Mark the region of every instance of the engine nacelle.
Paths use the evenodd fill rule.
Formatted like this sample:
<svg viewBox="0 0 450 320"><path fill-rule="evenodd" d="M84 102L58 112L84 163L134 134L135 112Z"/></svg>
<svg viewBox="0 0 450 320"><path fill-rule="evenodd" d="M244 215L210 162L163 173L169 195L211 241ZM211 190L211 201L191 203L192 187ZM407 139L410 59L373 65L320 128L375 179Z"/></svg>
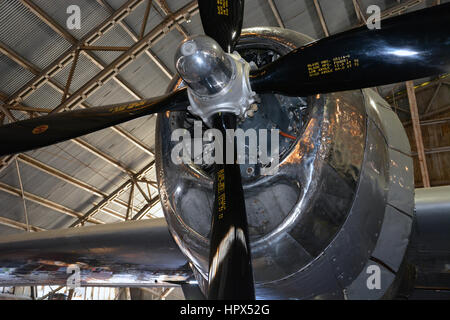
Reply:
<svg viewBox="0 0 450 320"><path fill-rule="evenodd" d="M281 157L277 174L270 176L259 175L258 167L241 166L242 177L249 227L256 294L257 298L278 299L309 299L313 298L354 299L378 299L395 293L395 278L401 267L411 232L414 202L413 164L408 139L401 123L388 104L371 89L360 90L293 98L270 94L258 97L255 116L242 118L239 127L279 128L287 131L297 139L280 138ZM177 142L171 140L172 130L190 127L192 120L186 112L173 112L158 115L156 133L156 163L161 202L171 233L183 252L190 260L201 289L205 292L208 270L209 238L213 198L213 180L207 166L188 164L175 165L171 159L171 150ZM276 28L253 28L244 30L236 49L243 58L252 56L259 67L269 57L275 58L311 41L308 37L292 31ZM168 90L172 90L181 84L179 78Z"/></svg>

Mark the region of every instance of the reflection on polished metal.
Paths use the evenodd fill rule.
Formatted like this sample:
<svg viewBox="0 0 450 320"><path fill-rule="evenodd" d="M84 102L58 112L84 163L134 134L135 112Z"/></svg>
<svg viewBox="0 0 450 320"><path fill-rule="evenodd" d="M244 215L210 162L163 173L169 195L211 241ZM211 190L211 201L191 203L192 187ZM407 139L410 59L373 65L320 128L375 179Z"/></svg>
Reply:
<svg viewBox="0 0 450 320"><path fill-rule="evenodd" d="M169 287L175 285L169 281L184 281L191 277L192 272L188 269L186 259L178 249L167 229L167 225L164 219L149 219L138 221L132 221L79 228L61 229L28 234L24 233L12 235L0 238L0 286L43 285L66 285L67 279L66 267L71 264L77 264L81 270L81 285L142 287L149 286L160 286Z"/></svg>
<svg viewBox="0 0 450 320"><path fill-rule="evenodd" d="M235 76L234 65L231 60L220 47L212 38L205 36L195 36L197 37L187 39L179 45L175 55L175 65L179 74L190 88L197 94L201 96L213 95L222 91L230 83L232 76Z"/></svg>
<svg viewBox="0 0 450 320"><path fill-rule="evenodd" d="M396 271L403 259L410 234L413 198L412 165L409 157L394 150L409 150L408 140L403 140L404 129L387 104L373 91L356 90L301 98L307 102L308 115L298 133L298 137L281 157L278 173L273 176L243 175L243 185L249 229L256 298L276 299L332 298L337 299L379 298L387 292L396 276L388 270L381 290L376 295L365 286L366 267L381 261ZM213 193L213 181L209 172L185 164L175 165L169 160L173 144L169 142L172 130L183 126L184 117L179 113L157 116L156 162L162 206L171 232L180 248L189 259L202 292L207 292L209 241ZM245 50L269 50L282 55L312 40L295 32L276 28L254 28L245 30L236 48L242 56L249 57ZM269 94L256 97L261 100L260 107L286 97ZM391 241L394 250L384 250L385 243ZM241 125L254 119L245 118Z"/></svg>
<svg viewBox="0 0 450 320"><path fill-rule="evenodd" d="M408 253L408 261L414 265L416 270L416 287L434 288L450 289L449 273L450 263L450 186L437 187L416 189L415 196L415 211L416 219L411 240L411 244Z"/></svg>
<svg viewBox="0 0 450 320"><path fill-rule="evenodd" d="M194 114L200 116L205 123L211 126L211 116L220 112L234 113L239 116L243 116L250 105L254 100L252 96L256 95L251 90L248 78L250 70L249 64L236 53L230 54L225 53L215 40L206 36L196 36L187 39L180 44L175 55L175 65L180 76L188 86L188 95L191 106L187 108Z"/></svg>

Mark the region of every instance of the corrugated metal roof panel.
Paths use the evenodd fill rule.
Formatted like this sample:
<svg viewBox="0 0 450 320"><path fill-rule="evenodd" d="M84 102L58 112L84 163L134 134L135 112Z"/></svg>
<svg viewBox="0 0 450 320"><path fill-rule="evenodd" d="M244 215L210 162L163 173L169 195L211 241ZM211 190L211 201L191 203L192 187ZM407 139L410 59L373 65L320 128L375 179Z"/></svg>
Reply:
<svg viewBox="0 0 450 320"><path fill-rule="evenodd" d="M24 232L26 231L22 231L13 227L11 227L3 225L0 224L0 234L1 236L5 236L20 233L20 232Z"/></svg>
<svg viewBox="0 0 450 320"><path fill-rule="evenodd" d="M55 89L47 83L42 86L35 91L26 98L24 100L24 104L31 107L40 108L53 109L57 107L61 102L62 94Z"/></svg>
<svg viewBox="0 0 450 320"><path fill-rule="evenodd" d="M135 34L139 35L143 21L146 6L147 2L146 1L140 5L128 16L123 20L129 27L131 27ZM147 22L145 31L148 32L156 26L163 20L154 8L155 4L153 4L149 14Z"/></svg>
<svg viewBox="0 0 450 320"><path fill-rule="evenodd" d="M109 17L109 13L100 4L95 1L89 0L79 0L75 1L71 0L58 0L57 6L54 1L42 0L33 0L33 3L46 12L58 25L62 27L76 39L80 39L98 25ZM73 13L72 9L67 13L68 7L76 4L80 8L81 18L80 29L69 29L67 26L67 22Z"/></svg>
<svg viewBox="0 0 450 320"><path fill-rule="evenodd" d="M35 15L31 12L18 1L0 1L0 41L4 43L26 59L42 69L50 64L54 60L71 46L67 41L57 34L48 26Z"/></svg>
<svg viewBox="0 0 450 320"><path fill-rule="evenodd" d="M358 22L354 8L354 7L351 1L321 1L320 4L321 10L328 29L330 35L345 31L354 27Z"/></svg>
<svg viewBox="0 0 450 320"><path fill-rule="evenodd" d="M70 141L60 143L33 151L26 153L38 160L66 173L74 176L84 182L96 187L102 191L108 193L115 189L122 183L124 178L127 177L124 173L112 165L89 152L72 142Z"/></svg>
<svg viewBox="0 0 450 320"><path fill-rule="evenodd" d="M0 54L0 92L8 95L12 95L34 77L32 73L24 69L13 61L4 55Z"/></svg>
<svg viewBox="0 0 450 320"><path fill-rule="evenodd" d="M186 22L186 21L181 24L191 35L199 35L204 34L203 25L202 27L200 16L201 15L197 14L195 15L190 17L190 22Z"/></svg>
<svg viewBox="0 0 450 320"><path fill-rule="evenodd" d="M130 36L121 26L117 25L111 29L104 34L101 38L92 43L93 46L108 46L129 47L135 43ZM118 57L124 53L121 51L89 51L99 58L103 63L109 64L113 61Z"/></svg>
<svg viewBox="0 0 450 320"><path fill-rule="evenodd" d="M305 0L298 0L296 1L289 1L277 2L279 12L285 24L286 28L294 30L305 34L313 38L321 38L323 35L323 31L321 27L320 22L318 18L313 1Z"/></svg>
<svg viewBox="0 0 450 320"><path fill-rule="evenodd" d="M166 2L169 8L172 12L174 12L180 9L192 1L190 0L166 0Z"/></svg>
<svg viewBox="0 0 450 320"><path fill-rule="evenodd" d="M100 72L100 68L95 65L91 60L81 53L79 56L77 63L72 80L70 88L72 92L76 91L98 73ZM71 69L72 63L70 63L66 66L54 76L55 80L65 86L67 81L70 69Z"/></svg>
<svg viewBox="0 0 450 320"><path fill-rule="evenodd" d="M174 58L175 53L178 46L184 38L176 28L172 30L166 34L164 38L156 43L152 46L152 50L165 64L173 73L175 73Z"/></svg>
<svg viewBox="0 0 450 320"><path fill-rule="evenodd" d="M143 97L147 98L164 93L165 90L170 81L167 77L146 54L142 54L133 62L128 65L125 69L120 72L120 76L134 87Z"/></svg>
<svg viewBox="0 0 450 320"><path fill-rule="evenodd" d="M243 28L258 26L278 26L278 25L269 5L267 1L245 1L244 10L244 15Z"/></svg>

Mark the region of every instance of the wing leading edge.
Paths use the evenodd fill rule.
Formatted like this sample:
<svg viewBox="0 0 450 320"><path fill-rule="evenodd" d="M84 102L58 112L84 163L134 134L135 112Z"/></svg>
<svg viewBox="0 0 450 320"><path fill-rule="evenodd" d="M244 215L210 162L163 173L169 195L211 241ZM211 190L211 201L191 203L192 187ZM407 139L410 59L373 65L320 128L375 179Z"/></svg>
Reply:
<svg viewBox="0 0 450 320"><path fill-rule="evenodd" d="M169 233L165 219L152 219L148 220L132 221L118 223L31 233L24 233L0 238L0 286L43 285L66 285L70 271L79 269L80 281L82 286L88 285L103 286L125 286L129 287L138 286L171 286L178 282L185 282L192 274L187 260L181 252Z"/></svg>

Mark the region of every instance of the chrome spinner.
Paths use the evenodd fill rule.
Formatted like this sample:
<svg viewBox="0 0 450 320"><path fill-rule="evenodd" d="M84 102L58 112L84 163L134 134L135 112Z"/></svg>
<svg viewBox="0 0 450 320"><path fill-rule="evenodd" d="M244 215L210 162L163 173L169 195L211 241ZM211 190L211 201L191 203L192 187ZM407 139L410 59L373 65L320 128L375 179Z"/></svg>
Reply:
<svg viewBox="0 0 450 320"><path fill-rule="evenodd" d="M254 101L255 94L251 89L249 81L249 77L250 65L236 52L229 54L224 52L214 40L206 36L196 36L187 39L181 43L176 52L175 57L175 65L179 74L188 86L188 95L190 103L188 110L192 113L202 118L205 123L210 126L210 117L214 114L221 112L235 113L238 116L243 116L249 107Z"/></svg>

